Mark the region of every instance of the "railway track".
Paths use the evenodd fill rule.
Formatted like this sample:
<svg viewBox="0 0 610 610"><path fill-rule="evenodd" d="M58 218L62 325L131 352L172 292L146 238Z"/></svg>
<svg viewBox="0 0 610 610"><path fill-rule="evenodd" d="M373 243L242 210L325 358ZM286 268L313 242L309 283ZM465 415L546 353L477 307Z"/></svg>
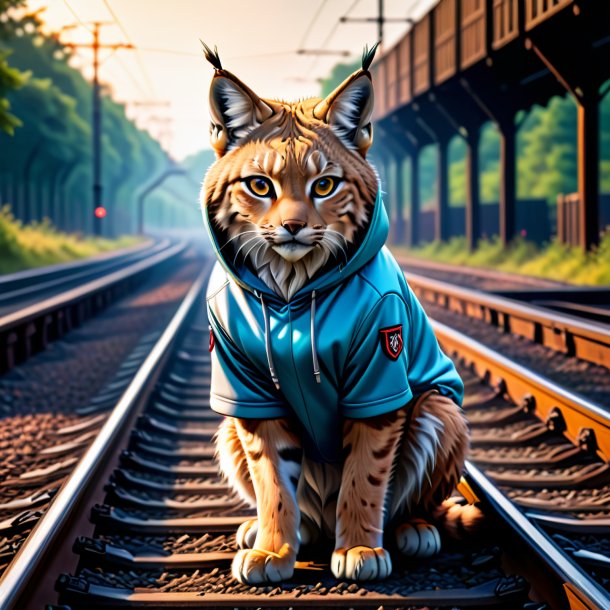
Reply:
<svg viewBox="0 0 610 610"><path fill-rule="evenodd" d="M109 252L93 257L72 262L25 270L0 276L0 315L5 315L15 309L19 309L32 302L40 300L40 296L43 292L48 297L72 287L108 273L128 264L141 259L165 248L168 244L167 240L156 242L148 240L131 247L117 251Z"/></svg>
<svg viewBox="0 0 610 610"><path fill-rule="evenodd" d="M411 287L423 304L429 304L473 319L495 328L502 333L519 336L571 358L575 358L610 369L610 326L574 315L578 308L573 308L571 315L526 302L525 294L532 296L532 302L543 293L539 290L533 291L506 291L494 293L473 289L406 271L405 275ZM556 290L544 291L546 303L554 298L556 302L564 302L569 299L566 294L584 294L591 298L599 300L604 291ZM518 299L512 297L518 294L522 296Z"/></svg>
<svg viewBox="0 0 610 610"><path fill-rule="evenodd" d="M190 249L179 257L177 268L153 267L158 272L129 295L62 339L55 342L43 353L38 354L0 377L0 536L0 575L4 572L49 506L63 483L97 435L109 414L127 387L198 272L200 258Z"/></svg>
<svg viewBox="0 0 610 610"><path fill-rule="evenodd" d="M582 319L590 320L604 324L610 324L610 290L606 287L592 287L588 288L571 287L560 289L536 289L504 291L496 291L498 296L521 301L537 306L578 317Z"/></svg>
<svg viewBox="0 0 610 610"><path fill-rule="evenodd" d="M567 314L580 319L606 324L610 324L610 290L606 287L580 287L540 278L480 268L451 265L407 257L398 255L398 259L402 267L416 281L420 278L438 281L473 289L482 290L496 296L539 307L562 314Z"/></svg>
<svg viewBox="0 0 610 610"><path fill-rule="evenodd" d="M458 264L449 264L407 256L398 251L393 250L393 254L401 267L420 276L441 281L445 281L462 286L491 292L507 290L550 289L559 290L570 286L561 282L526 275Z"/></svg>
<svg viewBox="0 0 610 610"><path fill-rule="evenodd" d="M148 243L119 255L109 256L97 261L86 261L53 267L47 270L34 270L5 277L0 283L0 374L27 360L31 355L46 348L49 343L61 337L104 309L111 303L133 289L151 276L153 270L158 270L185 250L187 244L164 240L158 243Z"/></svg>
<svg viewBox="0 0 610 610"><path fill-rule="evenodd" d="M240 522L253 516L218 476L210 441L220 418L206 407L209 384L208 330L201 295L207 277L202 273L174 318L152 349L102 429L0 581L0 607L66 609L124 607L433 607L566 608L608 608L608 474L604 451L592 441L607 433L607 421L580 403L580 416L594 433L576 434L561 422L570 421L572 405L560 401L546 414L540 391L530 376L519 381L502 371L502 383L485 383L499 375L497 357L473 356L474 347L437 324L436 331L448 352L456 353L467 387L466 409L473 430L473 454L467 468L467 485L460 487L466 497L482 501L493 525L486 537L461 543L447 542L440 556L418 562L396 559L394 575L384 582L359 584L334 580L327 567L329 552L314 548L303 554L291 581L264 587L241 586L230 578L229 564L236 549L235 532Z"/></svg>
<svg viewBox="0 0 610 610"><path fill-rule="evenodd" d="M459 361L462 374L467 383L478 387L479 399L472 405L473 395L464 405L472 429L472 450L467 470L474 487L507 518L525 543L551 568L562 585L572 608L610 608L610 468L608 461L610 446L610 415L607 410L520 366L500 354L437 322L433 322L434 330L445 351Z"/></svg>

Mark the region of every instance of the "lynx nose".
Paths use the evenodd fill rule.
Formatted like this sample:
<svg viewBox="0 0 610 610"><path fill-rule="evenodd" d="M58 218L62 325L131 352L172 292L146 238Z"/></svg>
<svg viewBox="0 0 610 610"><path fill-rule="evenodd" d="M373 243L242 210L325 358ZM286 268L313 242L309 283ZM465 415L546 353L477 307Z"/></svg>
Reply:
<svg viewBox="0 0 610 610"><path fill-rule="evenodd" d="M307 223L305 222L293 219L283 221L282 226L292 235L296 235L301 229L305 227Z"/></svg>

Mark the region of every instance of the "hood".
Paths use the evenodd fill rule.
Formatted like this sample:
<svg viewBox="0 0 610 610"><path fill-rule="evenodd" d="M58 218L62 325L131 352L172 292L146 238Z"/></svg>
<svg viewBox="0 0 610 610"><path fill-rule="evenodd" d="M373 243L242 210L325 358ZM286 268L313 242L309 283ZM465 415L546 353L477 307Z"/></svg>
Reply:
<svg viewBox="0 0 610 610"><path fill-rule="evenodd" d="M389 222L380 190L378 190L370 223L361 244L345 265L341 264L332 268L306 285L293 296L291 302L297 301L305 295L309 296L314 291L320 293L337 285L356 273L372 259L383 246L388 236ZM208 213L208 209L206 205L203 211L204 222L216 256L230 277L241 287L259 297L264 294L267 301L285 303L280 297L246 266L236 267L226 259L218 244Z"/></svg>

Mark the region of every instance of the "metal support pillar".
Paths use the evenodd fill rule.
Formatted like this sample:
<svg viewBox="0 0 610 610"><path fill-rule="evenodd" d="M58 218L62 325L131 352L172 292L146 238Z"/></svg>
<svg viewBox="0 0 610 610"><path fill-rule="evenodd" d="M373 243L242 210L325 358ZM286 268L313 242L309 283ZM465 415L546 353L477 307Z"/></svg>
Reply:
<svg viewBox="0 0 610 610"><path fill-rule="evenodd" d="M449 139L443 139L438 142L438 165L437 188L437 207L435 219L435 240L440 241L444 241L448 240L450 236L448 215L449 211L449 168L448 157Z"/></svg>
<svg viewBox="0 0 610 610"><path fill-rule="evenodd" d="M395 215L393 221L393 227L391 230L393 244L400 245L404 243L405 235L404 208L404 162L405 158L402 154L397 152L394 157L394 178L392 191L395 203Z"/></svg>
<svg viewBox="0 0 610 610"><path fill-rule="evenodd" d="M587 96L580 100L578 104L578 167L579 221L579 242L582 249L586 252L599 243L599 97L596 90L593 95Z"/></svg>
<svg viewBox="0 0 610 610"><path fill-rule="evenodd" d="M97 207L102 206L102 191L101 174L102 170L101 165L102 161L101 146L101 91L98 74L99 70L99 32L100 24L95 22L93 33L93 47L94 56L93 65L94 71L92 93L93 97L92 102L92 120L93 130L92 149L93 171L93 182L92 186L93 190L93 232L96 237L102 235L102 221L94 213Z"/></svg>
<svg viewBox="0 0 610 610"><path fill-rule="evenodd" d="M515 146L516 134L516 128L512 120L499 126L500 138L500 178L499 201L499 230L500 238L505 247L512 240L515 234L516 210L516 150Z"/></svg>
<svg viewBox="0 0 610 610"><path fill-rule="evenodd" d="M578 61L573 63L574 54L571 48L568 55L560 52L550 53L528 37L525 42L527 48L533 51L548 69L574 98L578 105L577 145L578 153L579 235L579 245L585 253L599 244L599 128L600 76L595 69L589 70L588 77L583 76L586 72L582 72L582 66L587 65L593 66L592 57L578 55Z"/></svg>
<svg viewBox="0 0 610 610"><path fill-rule="evenodd" d="M479 152L480 128L477 127L470 130L466 139L467 148L466 169L466 211L465 224L467 245L470 250L475 249L480 236L480 207L479 184Z"/></svg>
<svg viewBox="0 0 610 610"><path fill-rule="evenodd" d="M419 163L420 149L414 147L410 154L411 168L410 201L410 207L409 230L407 240L408 247L414 247L418 245L419 241L420 192L419 173Z"/></svg>

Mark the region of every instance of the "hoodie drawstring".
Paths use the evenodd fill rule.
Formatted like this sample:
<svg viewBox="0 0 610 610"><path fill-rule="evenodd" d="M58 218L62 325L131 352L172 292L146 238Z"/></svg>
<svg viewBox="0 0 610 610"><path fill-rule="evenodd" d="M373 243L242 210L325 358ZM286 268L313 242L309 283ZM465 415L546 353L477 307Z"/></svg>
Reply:
<svg viewBox="0 0 610 610"><path fill-rule="evenodd" d="M319 366L316 349L315 336L315 309L316 303L315 298L316 294L314 289L314 291L312 291L312 295L310 315L310 324L311 344L313 367L313 372L317 383L321 383L321 380Z"/></svg>
<svg viewBox="0 0 610 610"><path fill-rule="evenodd" d="M273 362L271 349L270 326L269 313L262 294L261 292L260 297L264 319L265 333L265 341L266 355L267 357L269 370L276 389L280 389L279 379L277 377Z"/></svg>
<svg viewBox="0 0 610 610"><path fill-rule="evenodd" d="M280 385L273 362L271 347L270 320L268 309L262 293L259 294L264 320L265 346L268 365L272 380L275 385L276 389L280 390ZM316 295L315 290L311 293L310 326L311 342L311 346L313 366L313 373L317 383L321 383L321 378L315 340L315 321L316 303L315 299Z"/></svg>

